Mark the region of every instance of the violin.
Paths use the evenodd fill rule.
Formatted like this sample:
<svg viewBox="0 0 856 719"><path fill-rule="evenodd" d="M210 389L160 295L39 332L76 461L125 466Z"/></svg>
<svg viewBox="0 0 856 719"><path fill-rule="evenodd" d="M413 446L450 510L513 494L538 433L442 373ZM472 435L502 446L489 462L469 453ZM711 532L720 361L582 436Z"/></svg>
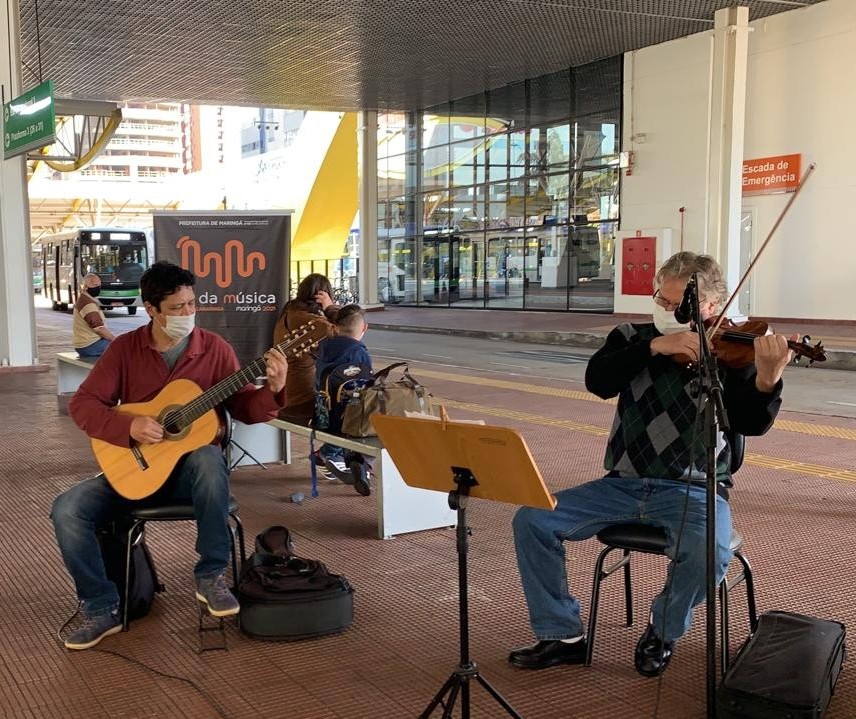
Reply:
<svg viewBox="0 0 856 719"><path fill-rule="evenodd" d="M741 323L734 323L730 319L713 317L707 320L705 325L712 353L722 365L732 368L742 368L754 363L754 341L756 337L763 336L770 333L769 323L759 320L752 320ZM788 340L788 346L794 353L796 358L806 357L810 363L826 361L828 354L820 341L815 345L809 344L810 336L804 336L801 341ZM675 361L682 363L693 364L691 358L686 355L675 355Z"/></svg>
<svg viewBox="0 0 856 719"><path fill-rule="evenodd" d="M734 290L717 317L711 318L705 321L705 330L712 352L721 363L728 367L741 368L754 363L754 341L756 337L763 336L770 332L768 323L758 320L736 324L726 317L727 311L737 297L758 261L787 213L816 167L816 163L811 163L801 179L796 189L786 204ZM798 358L807 357L810 364L816 361L821 362L827 360L827 354L820 341L814 346L809 344L810 337L804 336L801 342L788 340L788 346ZM686 355L674 355L675 361L693 365L693 359Z"/></svg>

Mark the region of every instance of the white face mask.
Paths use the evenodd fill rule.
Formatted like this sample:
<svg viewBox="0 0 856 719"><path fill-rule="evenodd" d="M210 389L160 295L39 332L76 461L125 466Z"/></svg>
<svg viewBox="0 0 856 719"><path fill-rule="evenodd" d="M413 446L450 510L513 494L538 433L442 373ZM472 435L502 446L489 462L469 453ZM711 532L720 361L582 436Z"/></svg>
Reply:
<svg viewBox="0 0 856 719"><path fill-rule="evenodd" d="M654 301L653 316L653 321L656 328L662 335L667 335L691 330L690 323L682 324L675 320L674 311L666 310Z"/></svg>
<svg viewBox="0 0 856 719"><path fill-rule="evenodd" d="M195 313L187 315L166 315L165 318L166 325L162 328L167 336L176 341L180 341L189 335L193 330L195 326Z"/></svg>

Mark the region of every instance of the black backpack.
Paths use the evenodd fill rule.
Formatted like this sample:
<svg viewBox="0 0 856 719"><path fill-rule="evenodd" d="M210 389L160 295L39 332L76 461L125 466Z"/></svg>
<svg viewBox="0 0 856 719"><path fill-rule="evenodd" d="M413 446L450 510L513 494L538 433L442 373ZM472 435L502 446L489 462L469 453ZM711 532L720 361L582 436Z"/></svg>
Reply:
<svg viewBox="0 0 856 719"><path fill-rule="evenodd" d="M152 556L145 542L143 534L131 549L129 603L128 616L129 620L137 619L147 615L153 602L155 594L165 591L165 587L159 582ZM124 608L125 592L125 570L128 527L122 527L121 523L114 523L97 534L107 576L116 585L120 600L119 612L121 617Z"/></svg>
<svg viewBox="0 0 856 719"><path fill-rule="evenodd" d="M295 556L289 530L281 525L268 528L257 536L254 552L243 566L238 587L238 599L241 606L239 617L240 627L243 632L256 638L290 640L324 635L345 630L353 621L353 589L345 577L330 572L322 562Z"/></svg>
<svg viewBox="0 0 856 719"><path fill-rule="evenodd" d="M349 401L359 390L372 383L374 376L370 365L363 363L342 363L324 371L321 377L320 385L316 394L316 405L314 425L315 428L337 434L341 433L342 421L345 409Z"/></svg>

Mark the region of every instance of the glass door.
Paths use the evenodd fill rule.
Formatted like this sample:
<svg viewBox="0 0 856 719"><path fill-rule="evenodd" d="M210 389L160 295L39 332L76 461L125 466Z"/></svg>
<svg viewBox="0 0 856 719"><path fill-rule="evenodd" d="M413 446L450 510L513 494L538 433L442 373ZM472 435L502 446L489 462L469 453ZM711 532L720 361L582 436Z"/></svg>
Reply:
<svg viewBox="0 0 856 719"><path fill-rule="evenodd" d="M457 295L453 300L458 306L477 307L484 307L484 283L483 279L484 247L483 235L479 233L475 235L463 235L456 238L453 245L457 258L458 277L457 282Z"/></svg>
<svg viewBox="0 0 856 719"><path fill-rule="evenodd" d="M488 237L486 283L486 293L490 307L497 307L521 309L523 305L524 253L525 249L522 232L520 236L504 235Z"/></svg>

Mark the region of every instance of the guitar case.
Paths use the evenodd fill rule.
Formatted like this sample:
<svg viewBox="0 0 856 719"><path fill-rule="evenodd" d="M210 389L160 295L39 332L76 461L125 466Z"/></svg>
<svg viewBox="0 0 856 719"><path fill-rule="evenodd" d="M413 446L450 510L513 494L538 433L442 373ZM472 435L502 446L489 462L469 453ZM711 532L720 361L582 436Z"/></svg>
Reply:
<svg viewBox="0 0 856 719"><path fill-rule="evenodd" d="M353 588L344 576L331 573L322 562L294 555L290 533L284 526L274 526L265 530L256 537L255 550L242 569L236 594L242 610L238 616L241 631L254 638L266 640L295 640L320 636L340 632L348 628L353 620Z"/></svg>
<svg viewBox="0 0 856 719"><path fill-rule="evenodd" d="M819 719L823 716L830 701L845 658L845 627L842 623L781 611L769 611L760 616L756 631L750 636L725 674L717 695L717 719Z"/></svg>

